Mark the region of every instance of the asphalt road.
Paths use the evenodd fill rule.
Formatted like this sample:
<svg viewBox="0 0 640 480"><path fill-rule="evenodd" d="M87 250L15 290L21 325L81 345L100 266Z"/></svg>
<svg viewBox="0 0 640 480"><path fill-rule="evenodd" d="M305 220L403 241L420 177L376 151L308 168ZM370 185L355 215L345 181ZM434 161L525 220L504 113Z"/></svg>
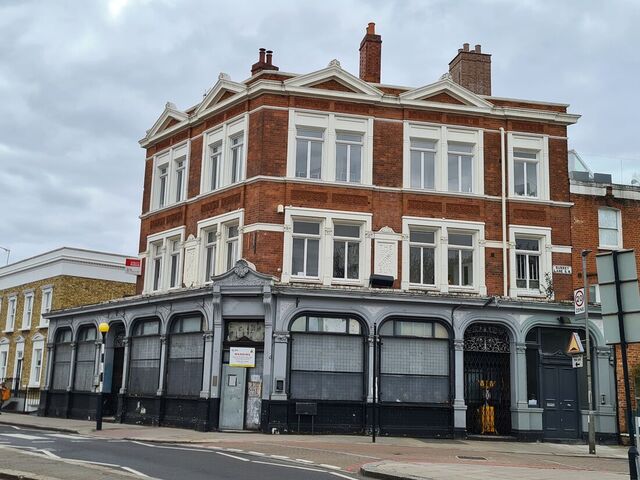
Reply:
<svg viewBox="0 0 640 480"><path fill-rule="evenodd" d="M232 479L287 480L302 479L316 480L359 479L359 476L323 466L291 459L277 455L267 455L226 448L207 448L168 444L154 444L123 440L110 440L50 431L0 425L0 444L40 453L51 458L73 459L106 466L118 470L133 473L143 478L149 476L165 480L223 480Z"/></svg>

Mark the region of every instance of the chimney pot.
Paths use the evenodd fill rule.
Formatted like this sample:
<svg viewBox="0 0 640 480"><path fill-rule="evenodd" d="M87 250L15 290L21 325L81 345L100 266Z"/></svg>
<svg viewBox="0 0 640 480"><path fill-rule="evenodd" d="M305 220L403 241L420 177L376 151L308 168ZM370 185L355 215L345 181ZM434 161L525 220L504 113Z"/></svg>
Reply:
<svg viewBox="0 0 640 480"><path fill-rule="evenodd" d="M463 51L468 52L469 52L469 50L470 44L468 43L464 43L463 46Z"/></svg>
<svg viewBox="0 0 640 480"><path fill-rule="evenodd" d="M381 45L382 43L381 36L375 33L375 23L371 22L367 25L365 35L362 40L359 48L360 54L360 63L359 78L367 82L376 83L380 83L381 73Z"/></svg>
<svg viewBox="0 0 640 480"><path fill-rule="evenodd" d="M479 44L475 45L475 53L481 53L481 46L482 45Z"/></svg>
<svg viewBox="0 0 640 480"><path fill-rule="evenodd" d="M264 48L260 48L259 51L259 62L264 63L265 59L265 53L266 49Z"/></svg>
<svg viewBox="0 0 640 480"><path fill-rule="evenodd" d="M257 62L252 65L251 70L251 75L254 75L264 70L272 70L277 71L280 69L272 63L272 58L273 50L267 50L264 48L259 48L259 58Z"/></svg>
<svg viewBox="0 0 640 480"><path fill-rule="evenodd" d="M464 51L462 50L464 49L460 48L458 49L458 53L460 53Z"/></svg>
<svg viewBox="0 0 640 480"><path fill-rule="evenodd" d="M449 64L449 74L454 82L475 93L481 95L491 95L491 55L481 51L481 45L476 44L474 50L470 51L469 47L469 43L464 43L462 49L458 49L458 52Z"/></svg>
<svg viewBox="0 0 640 480"><path fill-rule="evenodd" d="M268 65L272 65L272 59L273 51L271 50L267 50L266 53L266 62Z"/></svg>

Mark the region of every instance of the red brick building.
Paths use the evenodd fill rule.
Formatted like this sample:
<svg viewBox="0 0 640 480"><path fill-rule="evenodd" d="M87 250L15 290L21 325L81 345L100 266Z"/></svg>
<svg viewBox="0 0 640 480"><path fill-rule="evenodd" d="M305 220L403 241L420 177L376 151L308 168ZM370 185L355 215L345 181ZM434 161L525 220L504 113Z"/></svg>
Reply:
<svg viewBox="0 0 640 480"><path fill-rule="evenodd" d="M305 74L286 73L273 64L273 52L262 49L248 79L236 83L223 73L201 103L183 111L170 103L139 144L147 151L139 249L144 265L136 299L51 316L52 325L74 330L97 316L107 318L128 342L107 341L120 375L108 386L119 401L118 416L124 421L187 425L199 428L258 428L268 432L310 428L312 416L317 430L432 436L500 434L535 439L578 438L586 428L584 374L572 369L564 348L571 334L581 328L572 317L573 268L572 206L567 159L567 129L579 120L565 104L502 98L491 92L491 55L465 44L453 57L447 74L431 84L410 88L382 83L382 38L370 23L360 44L360 74L355 77L333 59L325 69ZM597 432L602 440L615 437L613 370L602 353L594 367L599 404ZM193 334L191 373L198 372L176 395L175 375L186 364L171 346L173 336ZM254 367L238 368L232 359L236 348L253 349ZM64 412L61 397L51 388L52 412ZM595 347L609 351L598 328L592 332ZM138 374L144 363L146 384Z"/></svg>

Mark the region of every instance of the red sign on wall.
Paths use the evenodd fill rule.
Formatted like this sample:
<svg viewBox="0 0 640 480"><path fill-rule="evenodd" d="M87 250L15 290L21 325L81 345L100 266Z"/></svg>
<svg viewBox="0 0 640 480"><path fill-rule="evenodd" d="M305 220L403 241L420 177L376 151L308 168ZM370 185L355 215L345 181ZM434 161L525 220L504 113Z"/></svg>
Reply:
<svg viewBox="0 0 640 480"><path fill-rule="evenodd" d="M139 259L135 259L127 258L125 261L125 272L131 274L136 275L140 275L141 273L141 260Z"/></svg>

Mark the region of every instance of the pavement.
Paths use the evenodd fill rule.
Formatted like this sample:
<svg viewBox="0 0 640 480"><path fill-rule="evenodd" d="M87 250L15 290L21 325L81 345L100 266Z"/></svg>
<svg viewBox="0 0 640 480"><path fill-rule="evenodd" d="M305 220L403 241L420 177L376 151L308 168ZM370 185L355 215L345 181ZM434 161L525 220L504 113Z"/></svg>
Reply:
<svg viewBox="0 0 640 480"><path fill-rule="evenodd" d="M534 480L560 477L564 480L620 480L628 477L627 451L625 447L597 445L597 455L589 455L587 445L466 440L432 440L398 437L378 437L374 445L370 437L341 435L268 435L260 433L202 432L181 429L123 424L104 423L102 432L96 432L94 422L5 413L0 416L0 423L33 429L43 429L85 435L110 440L131 440L153 444L179 444L201 449L226 449L233 452L289 458L332 469L353 478L362 475L369 477L391 479L451 480L468 478L494 480L513 479Z"/></svg>

